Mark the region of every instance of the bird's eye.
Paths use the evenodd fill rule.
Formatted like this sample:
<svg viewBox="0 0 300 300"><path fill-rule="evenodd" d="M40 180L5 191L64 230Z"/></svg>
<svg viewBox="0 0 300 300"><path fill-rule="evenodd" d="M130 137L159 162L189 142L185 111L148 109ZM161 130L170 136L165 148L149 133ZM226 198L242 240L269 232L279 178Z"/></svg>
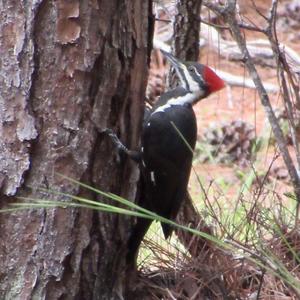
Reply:
<svg viewBox="0 0 300 300"><path fill-rule="evenodd" d="M193 66L189 66L188 69L190 72L194 72L195 70Z"/></svg>

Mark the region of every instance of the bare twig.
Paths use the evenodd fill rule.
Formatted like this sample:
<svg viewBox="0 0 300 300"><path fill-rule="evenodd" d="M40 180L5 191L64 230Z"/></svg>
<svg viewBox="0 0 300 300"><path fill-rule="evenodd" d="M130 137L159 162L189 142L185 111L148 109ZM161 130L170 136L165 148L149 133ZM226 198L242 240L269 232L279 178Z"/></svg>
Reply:
<svg viewBox="0 0 300 300"><path fill-rule="evenodd" d="M258 8L254 0L251 0L251 2L253 6L255 9L255 10L258 14L259 15L264 19L267 20L267 18Z"/></svg>
<svg viewBox="0 0 300 300"><path fill-rule="evenodd" d="M259 26L252 25L243 21L238 23L241 29L242 28L251 31L257 32L261 32L264 33L265 31L264 29L257 27ZM228 26L216 24L209 22L201 18L201 23L206 25L212 27L225 30L230 30Z"/></svg>
<svg viewBox="0 0 300 300"><path fill-rule="evenodd" d="M227 72L219 70L214 70L220 78L221 78L229 85L234 86L245 87L249 88L254 89L256 88L255 84L252 79L252 78L241 76L233 75ZM279 91L277 87L273 84L264 82L263 84L264 86L266 91L271 93L275 93Z"/></svg>
<svg viewBox="0 0 300 300"><path fill-rule="evenodd" d="M299 96L299 90L292 77L289 65L286 61L285 55L282 52L280 48L280 44L277 37L276 26L276 19L277 1L274 1L270 10L269 23L268 29L266 30L266 34L270 42L272 49L275 54L276 63L278 67L278 70L280 78L284 103L290 124L290 131L292 139L296 152L296 157L298 165L298 169L300 169L300 151L298 142L296 136L296 126L294 120L294 115L293 113L294 109L292 99L292 95L289 90L288 85L285 74L286 73L288 77L289 82L291 83L294 94L296 98L296 102L300 103Z"/></svg>
<svg viewBox="0 0 300 300"><path fill-rule="evenodd" d="M259 300L260 298L260 296L263 284L264 278L266 271L265 269L262 269L262 274L260 280L259 286L257 291L257 295L256 299Z"/></svg>
<svg viewBox="0 0 300 300"><path fill-rule="evenodd" d="M288 150L286 141L277 119L273 110L270 100L259 76L250 54L249 53L246 43L245 38L241 32L236 19L236 0L228 0L225 6L215 5L217 4L208 3L208 1L204 0L204 4L211 9L217 14L224 18L226 22L229 26L233 36L239 47L242 54L245 65L255 84L263 106L274 133L275 138L287 168L292 181L296 197L298 202L300 201L300 182L298 174L290 154Z"/></svg>
<svg viewBox="0 0 300 300"><path fill-rule="evenodd" d="M298 88L294 82L293 78L292 78L289 65L286 61L285 57L282 52L280 48L280 44L277 37L276 28L276 21L278 0L272 0L272 6L270 10L270 15L268 21L269 25L266 32L276 59L277 64L282 88L282 94L290 125L290 131L292 139L295 149L296 153L296 157L298 165L298 170L300 167L300 151L299 146L296 135L296 126L294 120L292 97L291 93L289 91L287 81L285 76L285 72L287 73L290 84L291 83L297 103L300 103L299 96L298 92L299 92ZM296 218L296 223L297 223L299 211L299 207L300 203L296 192L298 203L297 201ZM299 181L299 175L298 178Z"/></svg>

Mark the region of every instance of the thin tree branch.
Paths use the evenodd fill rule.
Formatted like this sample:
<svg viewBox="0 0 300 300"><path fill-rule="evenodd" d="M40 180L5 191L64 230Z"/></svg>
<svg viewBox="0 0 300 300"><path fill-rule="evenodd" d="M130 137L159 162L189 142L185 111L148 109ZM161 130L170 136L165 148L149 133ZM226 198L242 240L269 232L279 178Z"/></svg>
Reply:
<svg viewBox="0 0 300 300"><path fill-rule="evenodd" d="M271 126L280 151L285 163L292 181L297 200L299 203L300 199L300 182L298 174L292 159L288 150L286 141L277 119L274 113L270 100L258 74L252 58L249 53L244 36L242 34L236 19L236 0L228 0L225 6L216 5L205 0L203 2L207 7L211 9L217 14L223 17L226 22L229 26L233 36L237 43L242 53L243 59L247 69L253 80L255 84L263 106ZM276 1L273 1L273 5Z"/></svg>
<svg viewBox="0 0 300 300"><path fill-rule="evenodd" d="M285 56L282 52L280 48L276 30L276 25L277 9L278 1L273 1L271 9L270 8L269 24L267 32L267 36L270 42L272 49L275 54L276 63L278 67L280 79L282 87L282 94L284 102L285 107L288 115L288 119L290 123L290 131L292 139L296 152L296 157L298 165L298 169L300 169L300 151L298 142L296 136L296 125L294 121L294 112L293 114L294 106L292 100L292 95L288 87L286 78L285 73L287 74L289 82L291 83L294 94L296 98L296 103L300 103L299 96L299 90L296 86L291 75L290 68L286 61Z"/></svg>

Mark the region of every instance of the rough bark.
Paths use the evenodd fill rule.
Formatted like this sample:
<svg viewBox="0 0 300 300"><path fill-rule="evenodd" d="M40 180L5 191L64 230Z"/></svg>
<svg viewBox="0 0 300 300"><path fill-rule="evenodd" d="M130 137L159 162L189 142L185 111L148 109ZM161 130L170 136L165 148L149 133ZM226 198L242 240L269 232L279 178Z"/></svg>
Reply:
<svg viewBox="0 0 300 300"><path fill-rule="evenodd" d="M0 91L0 177L1 207L20 200L16 196L58 198L39 193L38 187L50 188L67 193L95 198L93 194L86 192L57 175L57 172L107 191L115 193L134 200L138 176L137 166L126 160L118 164L109 140L100 131L107 127L113 128L130 148L136 148L138 144L147 74L147 60L149 53L151 1L130 0L48 1L37 0L33 1L8 1L7 6L0 2ZM25 211L0 215L0 299L114 299L116 290L121 292L122 282L119 278L123 265L121 249L127 238L130 220L124 217L85 210L56 208Z"/></svg>
<svg viewBox="0 0 300 300"><path fill-rule="evenodd" d="M175 51L176 57L184 60L197 61L199 56L200 19L201 1L193 0L180 0L177 5L178 13L175 18L174 29L174 33L175 37L173 46Z"/></svg>

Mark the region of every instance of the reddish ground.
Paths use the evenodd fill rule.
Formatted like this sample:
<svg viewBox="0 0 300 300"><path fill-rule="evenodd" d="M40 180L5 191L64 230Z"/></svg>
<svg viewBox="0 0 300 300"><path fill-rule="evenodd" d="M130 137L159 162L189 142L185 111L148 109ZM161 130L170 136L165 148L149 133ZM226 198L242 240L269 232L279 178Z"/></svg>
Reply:
<svg viewBox="0 0 300 300"><path fill-rule="evenodd" d="M206 128L213 123L219 124L225 122L236 120L242 120L251 124L255 127L256 135L268 138L270 126L256 90L252 89L236 87L228 87L216 94L212 95L195 106L195 111L197 115L198 129L198 134L201 136ZM206 184L217 178L224 177L228 181L232 183L232 187L227 192L229 197L231 192L234 194L241 184L236 175L236 167L219 164L206 164L200 163L195 165L195 169L200 177L205 178ZM243 65L235 62L230 62L206 48L202 53L201 62L209 65L218 66L222 70L237 75L249 77ZM295 37L296 32L281 25L278 29L278 36L280 41L291 47L300 54L300 45ZM263 150L260 154L259 163L256 168L267 171L274 156L275 149L273 146ZM242 14L247 16L250 22L259 25L263 25L263 19L258 17L254 9L246 5L248 1L242 1L241 8ZM276 69L258 67L259 73L264 81L270 83L277 84ZM270 6L271 1L261 1L254 1L261 13L267 13ZM287 179L285 182L280 182L276 184L277 192L282 195L282 192L292 190ZM269 94L273 107L283 107L280 95L276 94ZM266 38L261 33L252 32L246 31L247 39L251 39ZM193 187L193 192L197 194L196 190L201 188L197 186L195 175L192 175L191 184ZM285 166L280 156L275 162L273 166ZM280 10L289 1L281 1L279 9ZM242 172L251 172L247 169ZM293 155L294 157L293 149L290 149ZM226 38L230 39L228 33Z"/></svg>

